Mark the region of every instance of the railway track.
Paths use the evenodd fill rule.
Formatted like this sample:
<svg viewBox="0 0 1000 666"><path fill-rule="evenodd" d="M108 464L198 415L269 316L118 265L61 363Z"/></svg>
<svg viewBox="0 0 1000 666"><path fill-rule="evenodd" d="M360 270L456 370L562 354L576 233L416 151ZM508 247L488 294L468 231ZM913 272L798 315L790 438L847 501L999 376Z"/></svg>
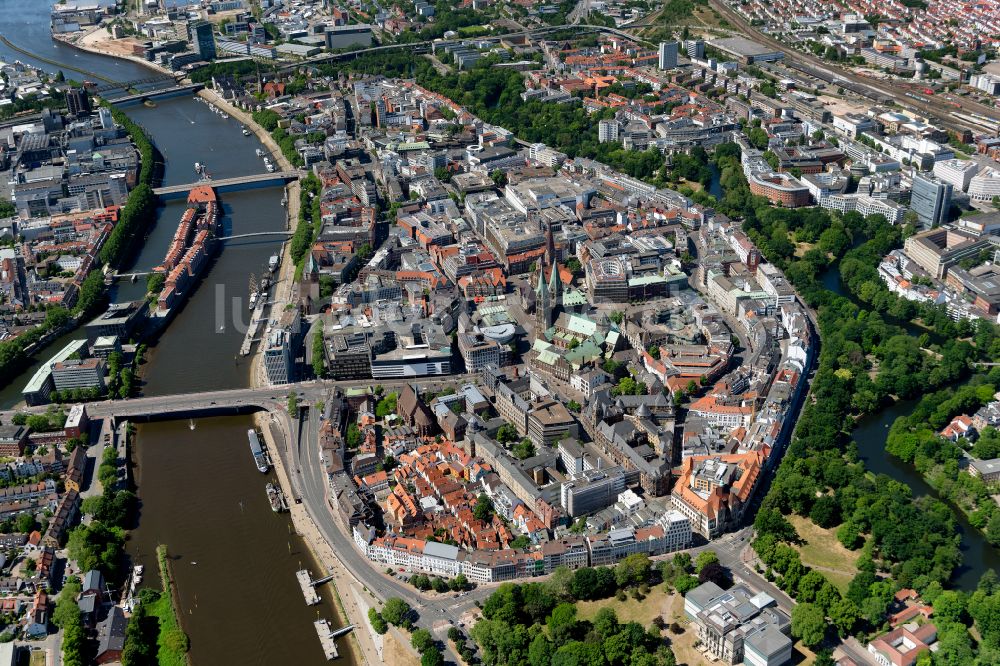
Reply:
<svg viewBox="0 0 1000 666"><path fill-rule="evenodd" d="M969 129L970 121L955 118L951 111L941 105L935 105L912 96L909 91L875 79L870 79L841 68L792 48L751 25L745 18L721 0L710 0L708 4L745 34L760 42L785 54L787 63L794 68L799 69L796 65L806 65L823 75L819 77L835 85L840 85L881 104L881 101L876 95L880 93L903 105L908 106L931 117L939 119L941 125L953 130L962 130ZM978 114L995 123L1000 122L994 109L965 101L960 101L961 111ZM809 70L801 70L814 76L817 74ZM847 82L853 86L843 85L840 81ZM864 88L874 92L865 93ZM834 72L828 76L823 72Z"/></svg>

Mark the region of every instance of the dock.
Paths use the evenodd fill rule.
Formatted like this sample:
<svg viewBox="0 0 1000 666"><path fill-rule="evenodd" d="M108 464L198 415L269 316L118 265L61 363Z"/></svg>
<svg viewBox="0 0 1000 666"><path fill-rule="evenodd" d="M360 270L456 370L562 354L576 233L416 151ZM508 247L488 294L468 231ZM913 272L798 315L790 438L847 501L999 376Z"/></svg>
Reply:
<svg viewBox="0 0 1000 666"><path fill-rule="evenodd" d="M266 303L260 302L254 309L251 316L251 322L240 348L240 356L246 356L250 355L252 346L254 342L263 319L263 313Z"/></svg>
<svg viewBox="0 0 1000 666"><path fill-rule="evenodd" d="M311 606L319 604L321 600L320 597L316 591L310 578L310 574L308 570L304 569L296 572L296 577L303 593L306 604Z"/></svg>
<svg viewBox="0 0 1000 666"><path fill-rule="evenodd" d="M337 658L339 655L335 640L328 621L324 619L319 619L313 622L327 661Z"/></svg>
<svg viewBox="0 0 1000 666"><path fill-rule="evenodd" d="M327 661L340 657L336 643L336 638L346 634L354 629L354 625L348 625L332 632L328 621L324 619L319 619L314 622L314 626L324 651Z"/></svg>

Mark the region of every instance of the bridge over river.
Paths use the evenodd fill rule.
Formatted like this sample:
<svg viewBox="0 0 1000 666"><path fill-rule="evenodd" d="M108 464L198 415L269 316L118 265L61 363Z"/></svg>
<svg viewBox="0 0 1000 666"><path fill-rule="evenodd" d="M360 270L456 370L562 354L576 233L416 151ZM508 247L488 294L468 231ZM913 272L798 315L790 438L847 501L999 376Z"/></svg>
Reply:
<svg viewBox="0 0 1000 666"><path fill-rule="evenodd" d="M247 388L88 402L86 406L89 418L112 418L136 421L149 421L245 414L286 408L289 393L296 393L302 402L309 403L324 400L330 390L369 387L379 384L388 392L398 391L408 383L415 383L422 389L439 388L446 385L474 381L479 375L467 374L387 380L366 379L337 381L313 380L263 388ZM48 404L0 413L0 421L8 423L15 412L42 413L49 409Z"/></svg>
<svg viewBox="0 0 1000 666"><path fill-rule="evenodd" d="M302 175L297 171L280 171L280 172L256 174L213 180L203 180L191 183L154 188L153 192L164 200L185 198L194 187L206 185L212 187L217 193L279 186L283 186L290 181L298 180Z"/></svg>

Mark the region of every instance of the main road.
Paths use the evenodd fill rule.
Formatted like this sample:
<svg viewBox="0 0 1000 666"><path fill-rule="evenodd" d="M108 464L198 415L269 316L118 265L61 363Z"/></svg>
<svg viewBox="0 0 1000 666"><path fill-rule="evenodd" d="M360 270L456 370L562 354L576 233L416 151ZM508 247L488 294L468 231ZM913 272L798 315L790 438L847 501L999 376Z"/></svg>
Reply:
<svg viewBox="0 0 1000 666"><path fill-rule="evenodd" d="M378 380L374 379L337 381L315 380L261 388L244 388L136 398L85 402L88 415L91 419L114 417L122 419L155 420L185 417L192 414L231 413L246 413L263 410L272 411L286 404L289 394L295 393L305 403L324 401L331 390L365 387L379 385L391 390L413 383L426 387L433 387L471 381L477 378L478 374L458 374L407 379ZM0 412L0 421L8 424L16 413L38 414L46 412L52 405L41 405Z"/></svg>

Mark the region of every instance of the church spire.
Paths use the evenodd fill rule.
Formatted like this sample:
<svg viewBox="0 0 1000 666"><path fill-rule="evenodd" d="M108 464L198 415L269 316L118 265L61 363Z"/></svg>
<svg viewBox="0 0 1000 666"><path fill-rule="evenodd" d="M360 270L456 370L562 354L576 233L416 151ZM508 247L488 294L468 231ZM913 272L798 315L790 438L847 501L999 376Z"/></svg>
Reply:
<svg viewBox="0 0 1000 666"><path fill-rule="evenodd" d="M557 262L556 253L551 221L546 223L546 261L549 266L554 266Z"/></svg>
<svg viewBox="0 0 1000 666"><path fill-rule="evenodd" d="M542 337L544 333L551 325L551 303L549 290L546 283L545 271L543 262L538 261L538 273L536 289L536 308L535 312L536 320L536 328L535 335L536 339Z"/></svg>

